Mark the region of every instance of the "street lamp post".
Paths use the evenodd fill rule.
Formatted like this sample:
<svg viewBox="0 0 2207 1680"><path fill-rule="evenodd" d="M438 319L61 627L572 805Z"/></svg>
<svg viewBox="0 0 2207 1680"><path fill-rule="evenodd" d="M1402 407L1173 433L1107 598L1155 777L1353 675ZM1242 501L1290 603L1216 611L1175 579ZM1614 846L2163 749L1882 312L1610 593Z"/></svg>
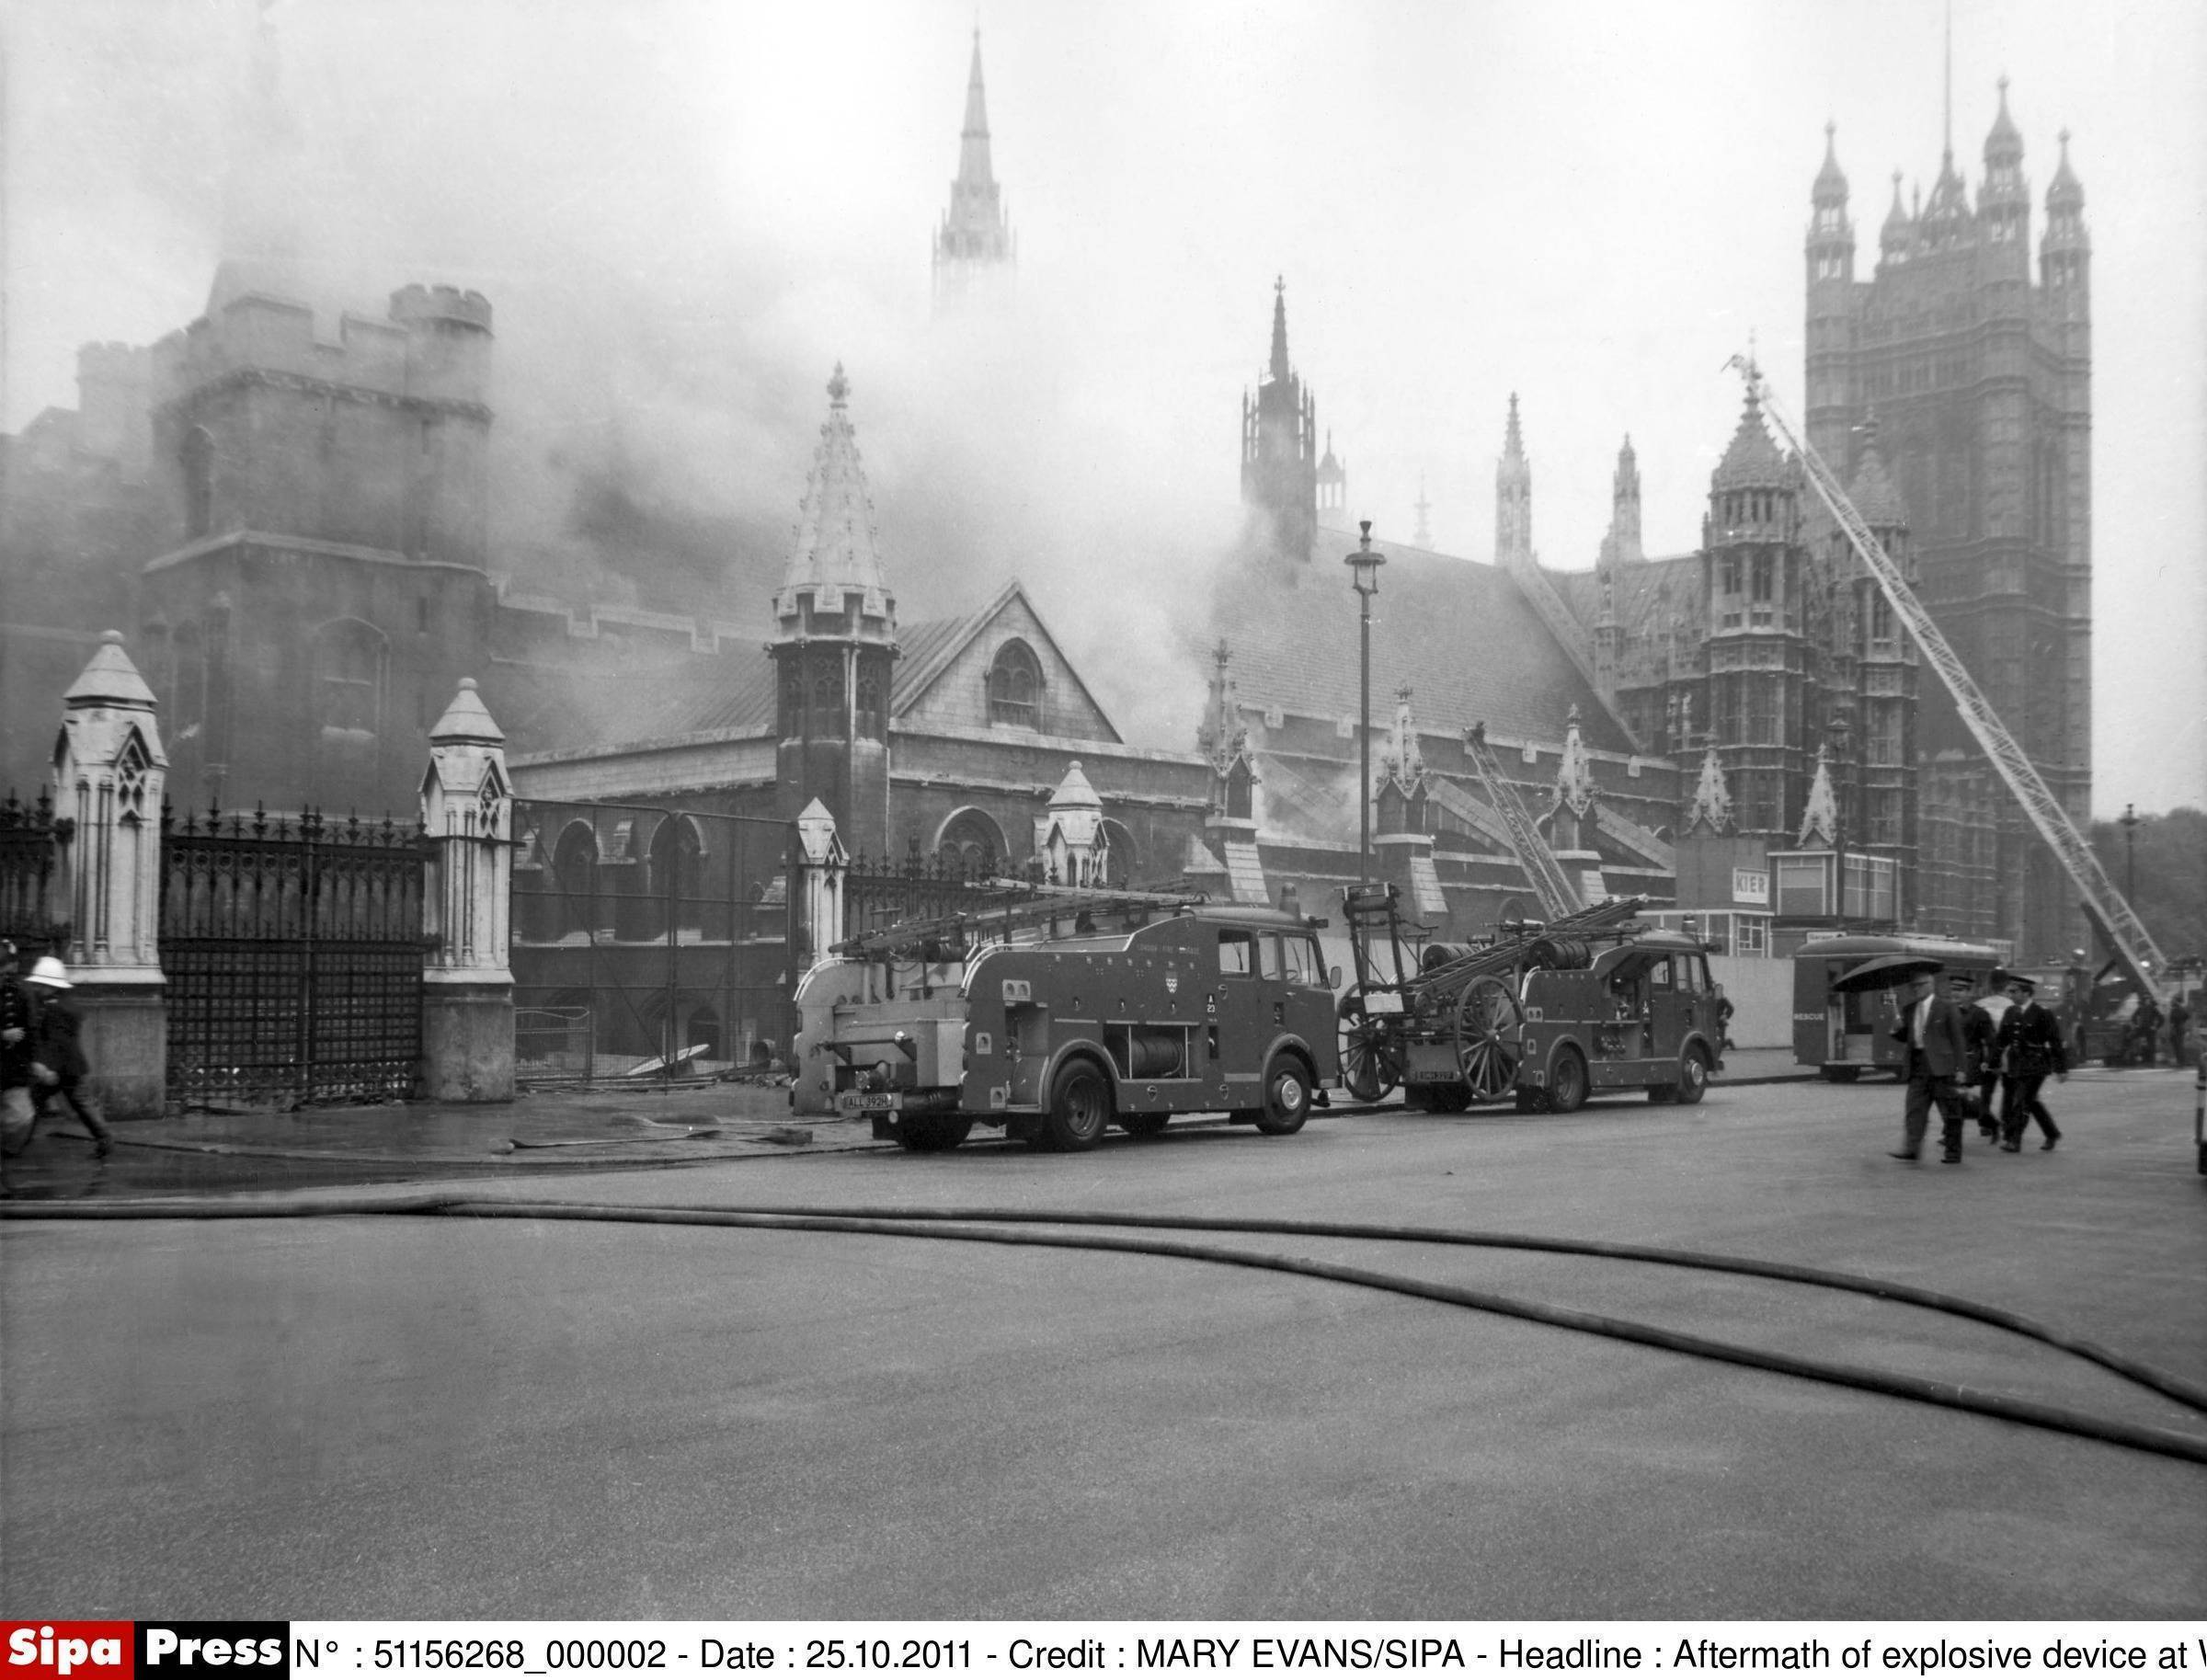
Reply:
<svg viewBox="0 0 2207 1680"><path fill-rule="evenodd" d="M2134 848L2136 829L2145 820L2135 814L2134 805L2126 804L2125 811L2118 820L2124 830L2126 842L2126 875L2125 897L2135 909L2135 862Z"/></svg>
<svg viewBox="0 0 2207 1680"><path fill-rule="evenodd" d="M1353 586L1360 599L1360 696L1359 885L1369 880L1371 779L1370 774L1369 654L1370 600L1377 592L1378 569L1386 556L1371 550L1370 520L1360 521L1360 549L1344 556L1344 563L1353 569Z"/></svg>

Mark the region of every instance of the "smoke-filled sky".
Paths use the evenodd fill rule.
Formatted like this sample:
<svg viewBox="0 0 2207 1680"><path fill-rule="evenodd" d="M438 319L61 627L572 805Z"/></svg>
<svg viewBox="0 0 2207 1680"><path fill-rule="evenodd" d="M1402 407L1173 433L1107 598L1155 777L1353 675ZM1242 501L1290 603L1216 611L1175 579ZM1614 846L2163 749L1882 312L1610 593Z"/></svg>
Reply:
<svg viewBox="0 0 2207 1680"><path fill-rule="evenodd" d="M1650 553L1688 550L1740 398L1721 364L1753 337L1788 406L1801 408L1802 240L1827 118L1854 191L1858 274L1868 274L1895 168L1928 187L1942 145L1942 0L1534 5L1035 0L980 13L995 158L1021 247L1017 321L996 336L930 328L929 242L955 170L974 9L932 0L279 0L270 13L301 164L291 199L320 294L367 311L413 279L475 286L498 311L496 543L503 565L612 589L630 587L574 559L583 486L609 485L658 515L667 586L737 621L761 617L756 577L778 570L835 360L843 360L904 619L974 607L1019 576L1132 741L1187 747L1202 691L1177 626L1234 529L1240 399L1266 352L1273 276L1286 275L1292 352L1379 543L1409 540L1422 482L1437 547L1491 556L1493 470L1509 393L1519 393L1533 469L1535 545L1551 566L1589 566L1607 521L1610 475L1623 433L1639 451ZM2207 12L2189 0L1952 0L1952 143L1973 190L2003 73L2033 190L2033 242L2065 127L2093 239L2097 809L2207 802ZM87 339L152 340L199 313L213 269L258 11L249 0L0 0L8 69L7 429L73 398L74 347ZM1339 590L1344 657L1353 657L1355 600Z"/></svg>

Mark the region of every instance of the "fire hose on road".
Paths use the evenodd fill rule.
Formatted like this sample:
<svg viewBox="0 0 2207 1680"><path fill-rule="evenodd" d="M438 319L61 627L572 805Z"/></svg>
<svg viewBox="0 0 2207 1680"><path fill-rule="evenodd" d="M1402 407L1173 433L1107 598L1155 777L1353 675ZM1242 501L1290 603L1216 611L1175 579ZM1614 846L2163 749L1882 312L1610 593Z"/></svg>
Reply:
<svg viewBox="0 0 2207 1680"><path fill-rule="evenodd" d="M1331 1262L1149 1237L1108 1234L1092 1227L1389 1241L1529 1251L1676 1266L1835 1289L1927 1309L2003 1329L2086 1359L2168 1399L2207 1413L2207 1389L1996 1307L1884 1280L1746 1258L1645 1246L1515 1234L1328 1222L1213 1218L1039 1209L831 1208L663 1206L515 1200L440 1192L410 1195L305 1196L266 1204L187 1197L95 1205L15 1205L0 1207L0 1218L22 1222L135 1220L244 1220L401 1216L618 1223L838 1233L1139 1254L1301 1275L1438 1302L2021 1424L2206 1465L2207 1437L2104 1418L2069 1408L1837 1361L1818 1360L1701 1337L1637 1321Z"/></svg>

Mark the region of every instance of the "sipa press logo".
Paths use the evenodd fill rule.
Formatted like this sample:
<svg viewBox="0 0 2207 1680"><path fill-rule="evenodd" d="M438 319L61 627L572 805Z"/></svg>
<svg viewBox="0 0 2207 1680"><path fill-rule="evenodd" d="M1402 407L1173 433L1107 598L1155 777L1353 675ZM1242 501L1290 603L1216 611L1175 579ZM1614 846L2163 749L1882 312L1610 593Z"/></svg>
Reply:
<svg viewBox="0 0 2207 1680"><path fill-rule="evenodd" d="M145 1680L166 1675L199 1677L244 1670L250 1680L289 1680L289 1622L140 1622L135 1625L135 1673Z"/></svg>
<svg viewBox="0 0 2207 1680"><path fill-rule="evenodd" d="M59 1680L72 1675L97 1676L97 1680L130 1680L133 1669L132 1622L58 1621L6 1623L6 1674L8 1680L35 1676L40 1680Z"/></svg>

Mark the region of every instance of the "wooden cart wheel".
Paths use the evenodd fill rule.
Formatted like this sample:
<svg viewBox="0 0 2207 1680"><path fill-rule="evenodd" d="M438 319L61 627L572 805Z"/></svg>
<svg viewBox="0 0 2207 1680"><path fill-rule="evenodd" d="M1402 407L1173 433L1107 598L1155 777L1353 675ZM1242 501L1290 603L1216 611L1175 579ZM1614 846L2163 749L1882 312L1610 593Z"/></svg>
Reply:
<svg viewBox="0 0 2207 1680"><path fill-rule="evenodd" d="M1514 1087L1521 1055L1523 1019L1519 1006L1506 983L1496 976L1475 977L1459 996L1454 1009L1458 1066L1474 1099L1491 1099L1505 1094Z"/></svg>
<svg viewBox="0 0 2207 1680"><path fill-rule="evenodd" d="M1401 1083L1401 1059L1391 1022L1372 1017L1367 1011L1361 989L1351 991L1342 999L1337 1011L1340 1076L1343 1088L1359 1102L1377 1103Z"/></svg>

